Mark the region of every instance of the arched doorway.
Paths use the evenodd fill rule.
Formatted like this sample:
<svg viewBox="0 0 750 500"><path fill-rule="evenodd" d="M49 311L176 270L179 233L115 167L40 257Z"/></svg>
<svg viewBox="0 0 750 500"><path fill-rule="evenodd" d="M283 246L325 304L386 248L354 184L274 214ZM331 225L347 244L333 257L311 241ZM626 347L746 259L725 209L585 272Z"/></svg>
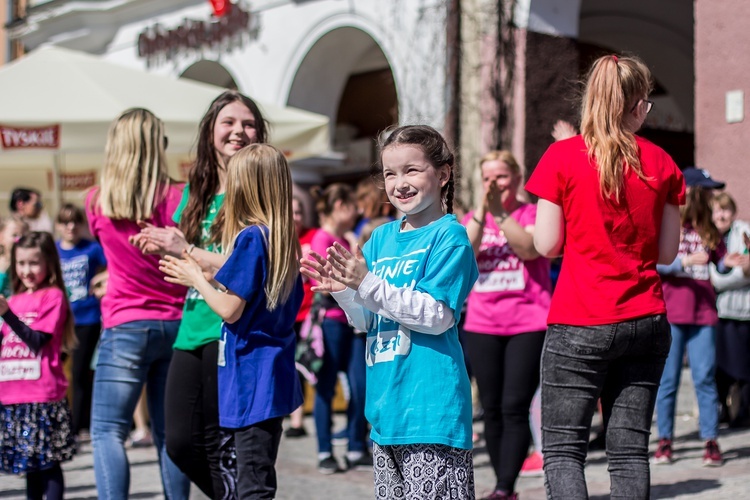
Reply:
<svg viewBox="0 0 750 500"><path fill-rule="evenodd" d="M237 85L233 77L222 65L217 62L208 60L201 60L188 67L179 77L230 89L238 89Z"/></svg>
<svg viewBox="0 0 750 500"><path fill-rule="evenodd" d="M306 162L306 167L315 169L328 180L353 180L368 172L374 162L374 147L377 134L388 126L398 123L398 94L394 75L386 55L374 38L360 28L342 27L330 31L318 39L307 53L298 67L290 88L287 100L288 105L323 114L331 118L331 133L333 150L340 153L337 158L319 159Z"/></svg>

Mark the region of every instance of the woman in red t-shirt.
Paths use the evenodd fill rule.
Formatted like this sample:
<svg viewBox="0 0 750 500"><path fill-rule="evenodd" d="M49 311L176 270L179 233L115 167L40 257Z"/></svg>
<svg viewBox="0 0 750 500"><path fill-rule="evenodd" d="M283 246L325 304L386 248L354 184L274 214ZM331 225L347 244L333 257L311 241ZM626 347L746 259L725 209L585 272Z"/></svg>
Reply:
<svg viewBox="0 0 750 500"><path fill-rule="evenodd" d="M548 498L570 500L588 497L583 468L587 452L591 420L600 396L607 429L607 444L612 498L649 498L648 440L658 386L671 341L657 263L671 263L678 251L680 225L679 205L684 203L685 191L683 177L675 163L663 150L636 135L653 104L647 100L653 84L649 70L638 58L607 56L596 59L587 78L581 113L581 135L553 143L538 164L525 189L540 197L533 241L540 254L551 258L563 254L561 273L551 303L541 369L544 470Z"/></svg>

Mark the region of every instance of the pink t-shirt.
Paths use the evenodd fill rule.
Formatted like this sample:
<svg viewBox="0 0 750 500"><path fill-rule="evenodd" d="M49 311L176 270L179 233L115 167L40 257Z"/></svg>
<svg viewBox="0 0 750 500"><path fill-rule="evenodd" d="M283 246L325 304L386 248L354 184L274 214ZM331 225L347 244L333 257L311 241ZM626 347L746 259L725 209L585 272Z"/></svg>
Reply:
<svg viewBox="0 0 750 500"><path fill-rule="evenodd" d="M315 252L326 258L327 254L326 251L334 242L338 242L348 250L350 249L349 243L344 239L331 234L321 228L316 231L310 242L310 250ZM332 307L327 310L325 318L347 323L346 315L343 310L338 307Z"/></svg>
<svg viewBox="0 0 750 500"><path fill-rule="evenodd" d="M511 335L546 330L551 297L550 263L546 258L541 257L526 261L519 258L508 243L506 237L496 224L492 216L487 213L480 249L476 258L480 275L467 299L467 312L464 327L466 331L495 335ZM534 226L536 217L536 204L522 204L509 215L523 227ZM473 210L461 221L465 226L473 216Z"/></svg>
<svg viewBox="0 0 750 500"><path fill-rule="evenodd" d="M2 340L0 350L0 403L7 405L27 403L45 403L63 400L68 384L64 374L60 357L63 334L68 315L70 311L62 291L55 287L46 287L30 293L22 293L11 296L8 300L9 307L18 318L32 329L52 335L52 339L45 344L37 355L4 323L2 327Z"/></svg>
<svg viewBox="0 0 750 500"><path fill-rule="evenodd" d="M103 248L108 265L109 276L106 293L101 302L102 322L104 328L110 328L129 322L147 320L180 320L186 291L184 286L169 283L164 280L164 275L158 268L159 255L143 255L140 250L128 242L129 236L137 234L140 230L136 222L127 220L113 220L102 215L98 206L94 209L92 202L99 189L93 189L86 198L86 210L92 235L99 241ZM171 217L179 204L182 194L182 186L172 184L167 191L165 198L155 206L153 216L148 222L160 227L176 226Z"/></svg>

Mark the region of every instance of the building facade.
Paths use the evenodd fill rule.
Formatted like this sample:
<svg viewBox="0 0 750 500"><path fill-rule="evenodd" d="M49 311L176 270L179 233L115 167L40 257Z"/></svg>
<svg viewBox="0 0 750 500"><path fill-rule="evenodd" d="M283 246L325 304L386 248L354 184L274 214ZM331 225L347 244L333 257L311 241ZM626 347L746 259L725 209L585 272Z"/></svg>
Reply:
<svg viewBox="0 0 750 500"><path fill-rule="evenodd" d="M461 153L464 199L469 202L477 188L477 160L486 150L509 148L530 172L552 140L550 133L555 120L566 119L577 126L579 82L593 59L607 53L636 54L650 66L657 84L652 98L656 104L641 133L666 149L681 166L696 164L743 190L742 167L745 137L743 87L746 83L743 22L750 9L743 0L659 0L388 0L238 0L226 20L215 19L207 0L104 0L98 1L30 0L26 16L9 24L9 36L30 51L46 42L93 53L125 65L239 89L261 101L298 107L324 114L331 119L331 154L294 166L297 181L304 183L353 178L366 172L374 161L374 140L381 129L396 123L427 123L445 131ZM734 112L728 124L725 114Z"/></svg>

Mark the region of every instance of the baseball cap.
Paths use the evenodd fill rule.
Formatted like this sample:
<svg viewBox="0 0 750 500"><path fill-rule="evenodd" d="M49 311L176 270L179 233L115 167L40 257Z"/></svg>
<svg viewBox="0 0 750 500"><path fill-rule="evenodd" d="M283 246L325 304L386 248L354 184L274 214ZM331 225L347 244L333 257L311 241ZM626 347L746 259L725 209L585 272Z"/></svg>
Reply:
<svg viewBox="0 0 750 500"><path fill-rule="evenodd" d="M725 183L717 181L711 178L707 170L694 167L686 167L682 172L687 186L697 186L709 189L721 189L725 187Z"/></svg>

